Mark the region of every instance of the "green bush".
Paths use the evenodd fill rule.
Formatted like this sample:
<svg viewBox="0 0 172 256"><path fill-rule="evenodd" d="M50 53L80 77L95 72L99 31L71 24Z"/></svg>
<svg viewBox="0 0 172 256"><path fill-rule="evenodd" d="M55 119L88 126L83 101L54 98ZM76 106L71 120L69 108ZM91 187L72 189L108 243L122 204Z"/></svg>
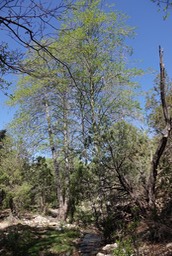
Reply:
<svg viewBox="0 0 172 256"><path fill-rule="evenodd" d="M134 255L134 251L132 241L131 239L127 239L123 240L120 240L116 241L118 245L118 247L114 249L114 253L113 251L114 256L130 256Z"/></svg>

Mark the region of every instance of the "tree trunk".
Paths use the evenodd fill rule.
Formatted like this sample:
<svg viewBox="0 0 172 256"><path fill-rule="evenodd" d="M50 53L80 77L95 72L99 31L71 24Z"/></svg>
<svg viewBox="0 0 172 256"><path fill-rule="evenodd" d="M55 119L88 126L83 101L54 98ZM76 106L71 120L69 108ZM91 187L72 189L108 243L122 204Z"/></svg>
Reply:
<svg viewBox="0 0 172 256"><path fill-rule="evenodd" d="M172 127L171 117L170 117L166 100L166 92L165 94L166 81L165 70L163 60L163 52L161 48L162 47L159 47L160 69L160 96L162 111L165 124L165 128L163 131L156 150L152 157L151 166L148 179L145 190L143 195L138 192L140 191L135 191L131 184L128 181L125 177L125 176L120 173L120 164L116 169L116 171L118 175L118 178L122 186L125 190L130 196L131 198L140 209L144 216L154 219L155 216L156 218L156 184L158 172L157 170L159 165L160 160L165 150L170 134ZM113 150L111 147L111 154L113 160Z"/></svg>
<svg viewBox="0 0 172 256"><path fill-rule="evenodd" d="M65 167L65 172L64 183L65 183L63 195L63 206L62 204L64 218L66 218L69 198L69 193L70 171L69 151L69 146L70 138L69 134L68 117L68 111L69 107L67 94L66 90L63 94L63 124L64 130L63 128L64 140L64 149Z"/></svg>
<svg viewBox="0 0 172 256"><path fill-rule="evenodd" d="M56 190L58 203L59 213L59 218L62 219L63 217L63 211L62 207L63 203L62 191L61 184L60 174L59 165L57 159L56 149L53 136L54 136L52 127L51 118L48 101L46 97L45 102L45 106L46 116L48 127L48 132L50 145L52 156L54 169L55 173L56 185Z"/></svg>
<svg viewBox="0 0 172 256"><path fill-rule="evenodd" d="M162 136L155 152L152 159L150 173L147 185L147 190L148 196L147 201L148 199L148 206L149 210L153 215L156 211L156 204L155 206L156 198L156 190L157 170L161 157L163 154L167 144L170 134L172 128L171 119L170 114L169 116L168 108L166 100L166 96L165 91L166 83L165 79L166 77L165 73L165 69L163 61L163 52L160 46L159 48L160 68L160 89L161 105L163 113L163 115L165 123L165 128L162 132Z"/></svg>

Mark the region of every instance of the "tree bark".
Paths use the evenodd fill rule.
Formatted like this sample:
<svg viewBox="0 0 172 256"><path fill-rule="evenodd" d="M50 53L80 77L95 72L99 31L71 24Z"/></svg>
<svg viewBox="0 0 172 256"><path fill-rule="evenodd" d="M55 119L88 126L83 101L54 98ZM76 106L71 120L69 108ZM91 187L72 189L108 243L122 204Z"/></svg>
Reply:
<svg viewBox="0 0 172 256"><path fill-rule="evenodd" d="M165 123L165 128L162 133L162 136L155 152L152 159L150 173L147 185L148 199L148 204L150 212L155 211L156 207L155 205L156 197L156 182L158 173L157 170L161 157L163 154L167 144L170 134L172 128L171 119L170 115L169 115L167 103L166 99L166 95L165 91L166 83L165 79L166 79L164 63L163 62L163 52L160 46L159 47L160 69L160 92L161 104L163 115L163 116Z"/></svg>
<svg viewBox="0 0 172 256"><path fill-rule="evenodd" d="M53 136L53 132L52 127L51 118L48 101L46 95L45 97L45 106L46 116L48 127L48 132L50 145L52 156L54 169L55 173L56 185L56 189L58 204L59 212L59 216L57 216L61 219L63 219L63 212L62 208L63 202L62 192L60 176L59 163L58 165L56 149Z"/></svg>
<svg viewBox="0 0 172 256"><path fill-rule="evenodd" d="M64 140L64 149L65 167L65 173L64 182L65 184L63 196L63 206L62 204L64 218L68 217L67 216L67 212L69 197L69 184L70 176L69 178L70 173L70 169L69 152L69 144L70 138L69 134L68 117L68 111L69 107L68 100L67 92L66 90L63 94L63 124L64 130L63 128Z"/></svg>

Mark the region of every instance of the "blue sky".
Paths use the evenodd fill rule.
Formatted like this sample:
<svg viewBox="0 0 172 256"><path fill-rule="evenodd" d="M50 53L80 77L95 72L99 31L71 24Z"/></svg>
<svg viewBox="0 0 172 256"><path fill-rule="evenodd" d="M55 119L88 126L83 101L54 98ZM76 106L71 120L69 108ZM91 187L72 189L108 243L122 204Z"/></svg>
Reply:
<svg viewBox="0 0 172 256"><path fill-rule="evenodd" d="M136 34L135 39L129 42L134 49L134 53L132 59L140 60L140 64L142 68L146 68L150 67L156 70L159 70L159 65L158 48L159 44L164 50L164 57L165 65L169 74L172 73L172 35L171 37L172 29L172 9L171 14L166 20L163 20L163 11L159 12L157 6L149 0L116 0L116 8L126 13L129 17L128 24L135 27ZM145 83L145 90L150 86L147 82L147 86Z"/></svg>
<svg viewBox="0 0 172 256"><path fill-rule="evenodd" d="M134 39L128 41L128 44L133 47L133 55L131 58L131 62L135 62L135 65L139 68L146 70L150 68L154 71L154 75L150 73L141 78L138 78L138 81L144 91L147 91L154 86L153 82L155 75L159 70L158 46L161 45L164 50L164 60L167 72L171 78L172 76L172 9L170 15L164 22L163 17L163 11L159 12L157 6L149 0L104 0L109 4L115 4L115 9L121 11L129 16L127 24L135 27L136 35ZM0 97L0 129L3 129L11 119L14 113L15 112L4 104L6 98L1 92ZM16 83L17 77L13 76L9 76L14 85ZM145 99L141 99L142 103Z"/></svg>

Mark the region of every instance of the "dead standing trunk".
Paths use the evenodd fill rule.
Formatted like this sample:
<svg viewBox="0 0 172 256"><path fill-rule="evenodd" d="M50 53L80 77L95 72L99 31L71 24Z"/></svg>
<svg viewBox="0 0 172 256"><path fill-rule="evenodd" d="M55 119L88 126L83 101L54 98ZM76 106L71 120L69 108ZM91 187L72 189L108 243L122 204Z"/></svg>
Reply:
<svg viewBox="0 0 172 256"><path fill-rule="evenodd" d="M163 60L163 52L160 46L159 48L160 66L160 94L161 104L165 126L155 152L153 155L148 179L146 186L143 193L141 193L134 188L127 178L120 172L122 163L118 166L114 163L115 170L118 176L119 181L122 186L124 189L128 194L132 200L139 208L143 216L150 219L154 219L156 215L156 184L158 172L157 170L159 165L160 160L163 154L167 144L168 140L169 139L172 127L171 117L168 111L168 106L167 106L165 89L166 85L165 76L165 70ZM110 146L110 150L112 159L114 159L113 152L113 150Z"/></svg>
<svg viewBox="0 0 172 256"><path fill-rule="evenodd" d="M156 214L156 185L158 172L158 168L160 161L161 158L165 150L168 140L169 139L172 127L171 117L168 108L166 99L166 95L165 91L166 87L166 76L165 69L163 61L163 52L160 46L159 47L160 69L160 94L161 106L163 114L163 118L165 123L165 127L161 133L162 134L154 154L153 155L148 179L146 187L146 195L143 195L143 199L139 201L136 197L136 202L138 206L140 206L144 212L144 213L149 219L153 219L157 217Z"/></svg>
<svg viewBox="0 0 172 256"><path fill-rule="evenodd" d="M156 200L156 187L157 173L157 169L159 165L160 159L163 154L167 144L170 134L172 128L171 117L168 111L168 106L167 106L165 90L166 84L166 78L165 69L163 61L163 52L160 46L159 48L160 68L160 91L161 105L163 113L163 117L165 122L165 128L162 132L162 136L155 152L152 159L150 173L147 185L147 187L148 207L151 213L155 212L156 208L155 204Z"/></svg>

